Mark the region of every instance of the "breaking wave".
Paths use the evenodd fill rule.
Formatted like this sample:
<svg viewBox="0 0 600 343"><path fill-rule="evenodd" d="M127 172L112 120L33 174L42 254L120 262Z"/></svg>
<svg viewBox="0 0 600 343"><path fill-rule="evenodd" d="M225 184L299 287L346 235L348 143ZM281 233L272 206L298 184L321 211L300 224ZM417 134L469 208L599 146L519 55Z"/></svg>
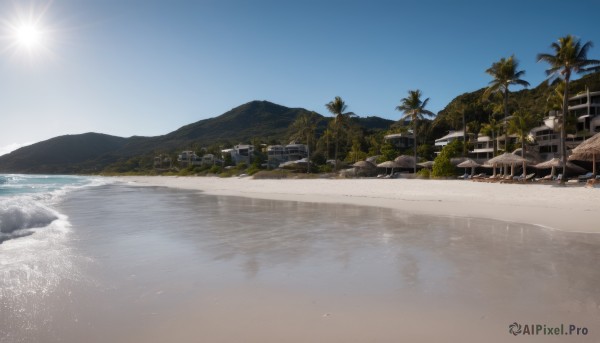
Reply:
<svg viewBox="0 0 600 343"><path fill-rule="evenodd" d="M68 176L20 175L0 175L0 244L8 240L28 236L48 226L59 218L63 218L65 223L69 223L67 219L52 207L68 192L85 187L96 186L108 183L105 179Z"/></svg>
<svg viewBox="0 0 600 343"><path fill-rule="evenodd" d="M8 199L0 202L0 244L5 241L11 239L27 236L33 233L32 229L46 227L59 217L59 213L43 205L28 199Z"/></svg>

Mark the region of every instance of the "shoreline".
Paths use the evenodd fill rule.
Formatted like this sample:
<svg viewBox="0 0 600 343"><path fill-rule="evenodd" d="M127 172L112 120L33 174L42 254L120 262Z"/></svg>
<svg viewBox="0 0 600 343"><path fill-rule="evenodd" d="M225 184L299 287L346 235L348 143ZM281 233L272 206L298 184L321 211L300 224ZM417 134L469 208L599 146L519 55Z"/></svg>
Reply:
<svg viewBox="0 0 600 343"><path fill-rule="evenodd" d="M168 176L123 176L116 179L133 185L163 187L202 191L207 194L229 196L237 196L260 199L322 203L331 203L378 207L396 209L409 214L480 218L535 225L544 228L572 232L600 233L600 193L595 189L580 187L555 187L548 185L496 184L454 180L376 179L315 179L257 180L250 178L186 177Z"/></svg>

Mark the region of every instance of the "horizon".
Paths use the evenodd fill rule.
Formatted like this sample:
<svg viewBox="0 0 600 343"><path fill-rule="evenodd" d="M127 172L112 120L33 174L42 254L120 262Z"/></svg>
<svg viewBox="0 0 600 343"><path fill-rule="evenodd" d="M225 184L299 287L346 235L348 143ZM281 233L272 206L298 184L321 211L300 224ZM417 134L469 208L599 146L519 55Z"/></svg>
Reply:
<svg viewBox="0 0 600 343"><path fill-rule="evenodd" d="M346 101L349 110L362 117L373 116L396 120L402 115L394 109L410 89L421 89L425 98L430 98L429 109L437 114L456 96L486 87L491 79L484 71L495 61L514 54L532 88L545 81L547 64L535 62L536 53L550 52L549 45L565 34L574 34L582 40L600 44L600 35L593 24L600 5L589 0L577 8L587 8L585 12L556 12L552 6L556 1L521 3L509 1L500 9L491 4L466 1L450 4L433 1L393 3L388 1L347 3L334 0L321 3L313 1L295 2L262 1L251 4L233 1L177 2L145 1L82 3L70 0L52 2L40 1L20 2L0 1L1 74L4 80L0 87L0 111L5 115L0 137L0 155L30 144L61 135L95 132L124 137L162 135L194 122L218 116L247 102L264 100L291 108L303 108L328 116L324 105L338 95ZM13 37L6 32L15 19L29 16L39 19L41 38L36 37L34 29L19 30L19 39L26 43L27 49L14 49ZM589 50L589 58L600 59L600 46ZM32 46L42 39L43 49L34 52ZM504 18L511 18L511 26L505 27ZM510 92L523 89L514 86Z"/></svg>

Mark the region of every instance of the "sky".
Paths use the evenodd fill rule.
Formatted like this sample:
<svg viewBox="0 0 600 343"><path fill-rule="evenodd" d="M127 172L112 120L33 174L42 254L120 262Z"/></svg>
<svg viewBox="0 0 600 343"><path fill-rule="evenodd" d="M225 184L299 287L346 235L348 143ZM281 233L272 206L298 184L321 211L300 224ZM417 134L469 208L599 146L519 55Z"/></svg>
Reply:
<svg viewBox="0 0 600 343"><path fill-rule="evenodd" d="M437 113L458 95L485 87L491 79L484 71L495 61L514 54L532 87L545 81L547 64L536 62L536 54L550 51L550 44L568 33L598 44L590 50L588 58L600 59L599 1L581 0L571 8L556 0L498 1L429 1L256 0L220 1L94 0L14 1L0 0L0 155L18 147L61 135L97 132L126 137L161 135L198 120L214 117L251 100L266 100L289 107L301 107L329 116L324 104L341 95L350 110L361 116L375 115L396 120L402 115L394 109L410 90L419 89L430 99L428 109ZM35 20L39 39L25 46L14 29L31 19Z"/></svg>

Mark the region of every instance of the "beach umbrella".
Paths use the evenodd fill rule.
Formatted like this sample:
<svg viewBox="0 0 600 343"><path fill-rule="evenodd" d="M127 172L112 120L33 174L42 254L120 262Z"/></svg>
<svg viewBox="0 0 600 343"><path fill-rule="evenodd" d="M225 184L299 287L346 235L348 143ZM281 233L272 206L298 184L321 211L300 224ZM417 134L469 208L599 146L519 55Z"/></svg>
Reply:
<svg viewBox="0 0 600 343"><path fill-rule="evenodd" d="M596 175L596 162L600 154L600 132L590 138L584 141L578 146L573 150L572 154L569 158L569 160L573 160L592 161L592 171L593 175Z"/></svg>
<svg viewBox="0 0 600 343"><path fill-rule="evenodd" d="M524 172L526 171L525 168L525 164L527 160L520 156L510 153L505 153L503 154L495 157L487 161L488 162L485 163L494 165L496 164L511 165L511 176L514 176L514 165L519 163L523 163L524 168Z"/></svg>
<svg viewBox="0 0 600 343"><path fill-rule="evenodd" d="M391 168L391 174L393 175L394 168L401 168L401 165L397 163L394 161L386 161L377 165L377 167L382 168Z"/></svg>
<svg viewBox="0 0 600 343"><path fill-rule="evenodd" d="M394 161L386 161L377 165L377 167L382 168L400 168L401 166L397 163Z"/></svg>
<svg viewBox="0 0 600 343"><path fill-rule="evenodd" d="M455 157L450 159L450 163L455 167L456 167L461 163L469 159L465 157Z"/></svg>
<svg viewBox="0 0 600 343"><path fill-rule="evenodd" d="M375 169L376 167L377 166L372 163L367 161L358 161L351 166L357 168L370 169Z"/></svg>
<svg viewBox="0 0 600 343"><path fill-rule="evenodd" d="M427 162L418 163L417 165L425 168L432 168L434 164L434 161L425 161Z"/></svg>
<svg viewBox="0 0 600 343"><path fill-rule="evenodd" d="M404 168L408 169L410 168L414 168L416 162L414 156L402 155L393 160L399 165L399 168Z"/></svg>
<svg viewBox="0 0 600 343"><path fill-rule="evenodd" d="M523 156L522 152L522 148L518 148L513 151L513 154L523 157L527 160L528 164L537 163L541 161L542 161L542 159L540 155L536 152L532 151L526 151L525 156Z"/></svg>
<svg viewBox="0 0 600 343"><path fill-rule="evenodd" d="M366 158L365 160L368 162L373 163L371 164L376 164L376 160L381 156L379 155L375 155L377 156L371 156Z"/></svg>
<svg viewBox="0 0 600 343"><path fill-rule="evenodd" d="M474 175L474 172L475 168L481 166L481 165L471 159L468 159L464 161L457 165L457 167L461 168L465 168L465 175L467 172L467 168L471 168L472 170L471 175Z"/></svg>
<svg viewBox="0 0 600 343"><path fill-rule="evenodd" d="M564 166L563 165L562 161L558 158L553 158L553 159L540 163L536 164L534 167L538 169L547 169L552 168L551 175L554 176L555 174L555 168L560 167ZM585 173L586 171L585 169L571 162L567 162L567 169L574 173Z"/></svg>
<svg viewBox="0 0 600 343"><path fill-rule="evenodd" d="M366 161L359 161L350 166L352 166L356 169L355 174L358 175L362 175L369 176L374 173L376 169L376 165L370 162Z"/></svg>

